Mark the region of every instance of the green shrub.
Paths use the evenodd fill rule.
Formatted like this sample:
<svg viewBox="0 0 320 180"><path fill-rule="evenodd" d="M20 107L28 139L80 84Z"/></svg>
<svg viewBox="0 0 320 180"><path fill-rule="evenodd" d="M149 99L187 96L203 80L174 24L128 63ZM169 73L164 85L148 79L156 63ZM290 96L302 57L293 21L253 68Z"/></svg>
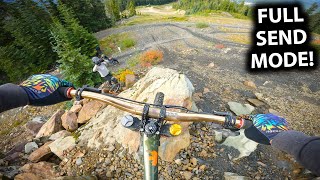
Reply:
<svg viewBox="0 0 320 180"><path fill-rule="evenodd" d="M119 34L113 34L102 39L99 43L102 50L106 55L112 54L118 52L118 47L120 47L122 51L123 51L134 46L135 46L136 42L128 33L123 33Z"/></svg>
<svg viewBox="0 0 320 180"><path fill-rule="evenodd" d="M201 23L197 23L196 26L197 28L201 28L200 29L209 27L210 26L206 23L200 22Z"/></svg>

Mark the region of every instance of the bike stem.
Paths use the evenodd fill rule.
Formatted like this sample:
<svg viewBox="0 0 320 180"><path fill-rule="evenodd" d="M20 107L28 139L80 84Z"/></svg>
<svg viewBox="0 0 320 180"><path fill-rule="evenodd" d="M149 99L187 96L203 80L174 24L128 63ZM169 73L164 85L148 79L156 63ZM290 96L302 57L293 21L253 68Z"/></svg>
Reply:
<svg viewBox="0 0 320 180"><path fill-rule="evenodd" d="M143 143L144 175L144 179L147 180L157 180L158 178L158 149L160 145L160 135L161 127L163 122L164 116L159 118L158 120L150 119L148 117L148 106L145 106L143 115L142 116L142 126L141 131L143 131L143 137L142 139ZM164 94L159 92L156 96L154 102L155 105L162 106L164 98ZM162 110L162 114L165 114L165 107L163 112Z"/></svg>

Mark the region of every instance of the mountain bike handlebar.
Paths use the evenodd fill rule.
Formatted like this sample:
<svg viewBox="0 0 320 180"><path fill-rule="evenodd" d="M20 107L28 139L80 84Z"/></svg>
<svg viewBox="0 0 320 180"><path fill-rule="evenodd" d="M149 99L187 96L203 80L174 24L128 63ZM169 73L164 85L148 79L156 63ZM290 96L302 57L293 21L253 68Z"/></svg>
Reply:
<svg viewBox="0 0 320 180"><path fill-rule="evenodd" d="M192 113L178 112L167 110L166 111L164 120L178 122L211 122L227 126L230 128L242 129L246 129L252 126L252 121L238 117L230 115L224 116L209 114ZM81 91L72 89L69 90L67 95L70 97L85 98L93 99L100 101L124 111L137 115L143 115L144 106L142 105L132 103L111 95L103 94L100 90L93 88L87 87L86 89ZM161 108L157 107L150 107L149 109L148 116L155 119L160 118Z"/></svg>

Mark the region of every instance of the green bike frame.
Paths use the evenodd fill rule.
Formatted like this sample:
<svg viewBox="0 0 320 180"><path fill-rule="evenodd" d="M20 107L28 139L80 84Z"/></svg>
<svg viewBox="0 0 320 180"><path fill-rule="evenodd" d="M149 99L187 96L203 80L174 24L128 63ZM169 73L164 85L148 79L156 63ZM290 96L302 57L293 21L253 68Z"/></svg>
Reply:
<svg viewBox="0 0 320 180"><path fill-rule="evenodd" d="M157 180L158 178L158 147L160 143L160 136L158 135L153 135L150 137L144 134L143 137L143 149L144 169L144 179L147 180Z"/></svg>

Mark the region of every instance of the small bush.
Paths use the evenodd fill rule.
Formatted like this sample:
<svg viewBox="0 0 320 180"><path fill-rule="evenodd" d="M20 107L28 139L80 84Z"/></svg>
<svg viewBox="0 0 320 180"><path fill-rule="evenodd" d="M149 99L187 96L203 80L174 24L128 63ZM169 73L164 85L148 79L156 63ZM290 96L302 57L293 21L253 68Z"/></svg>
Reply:
<svg viewBox="0 0 320 180"><path fill-rule="evenodd" d="M133 39L129 38L127 39L125 39L120 42L120 45L121 49L133 47L136 43Z"/></svg>
<svg viewBox="0 0 320 180"><path fill-rule="evenodd" d="M127 66L130 68L132 68L138 65L139 63L139 57L138 56L134 56L134 57L128 60L127 62Z"/></svg>
<svg viewBox="0 0 320 180"><path fill-rule="evenodd" d="M135 46L136 42L131 36L130 34L126 33L123 33L119 34L113 34L102 39L99 43L102 50L106 55L109 55L118 52L118 47L120 47L122 51L123 51L134 46Z"/></svg>
<svg viewBox="0 0 320 180"><path fill-rule="evenodd" d="M144 53L140 56L140 62L142 66L147 67L152 66L150 65L155 65L159 63L163 60L163 53L161 51L157 50L150 50Z"/></svg>
<svg viewBox="0 0 320 180"><path fill-rule="evenodd" d="M121 82L125 82L126 80L126 75L130 74L134 74L134 72L128 69L120 69L116 74L116 78Z"/></svg>
<svg viewBox="0 0 320 180"><path fill-rule="evenodd" d="M209 27L210 26L206 23L200 22L202 23L197 23L196 26L197 28L201 28L200 29Z"/></svg>

